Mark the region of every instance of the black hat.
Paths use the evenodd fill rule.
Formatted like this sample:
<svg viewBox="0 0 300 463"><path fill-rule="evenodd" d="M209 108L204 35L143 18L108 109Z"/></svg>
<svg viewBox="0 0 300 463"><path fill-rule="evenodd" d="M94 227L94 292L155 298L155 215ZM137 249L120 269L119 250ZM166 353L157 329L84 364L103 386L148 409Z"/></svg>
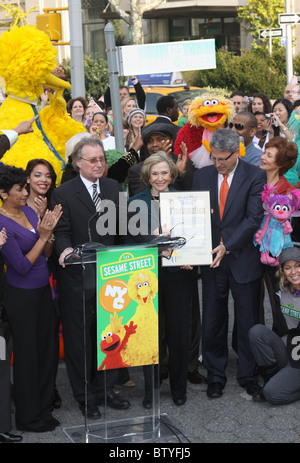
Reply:
<svg viewBox="0 0 300 463"><path fill-rule="evenodd" d="M172 140L176 137L177 129L176 131L176 126L170 123L159 123L153 122L142 129L142 138L144 143L147 143L147 141L150 135L155 133L156 134L161 134L161 135L170 137Z"/></svg>
<svg viewBox="0 0 300 463"><path fill-rule="evenodd" d="M279 264L281 265L287 261L290 260L294 260L300 262L300 248L296 247L291 247L284 249L281 253L279 257Z"/></svg>

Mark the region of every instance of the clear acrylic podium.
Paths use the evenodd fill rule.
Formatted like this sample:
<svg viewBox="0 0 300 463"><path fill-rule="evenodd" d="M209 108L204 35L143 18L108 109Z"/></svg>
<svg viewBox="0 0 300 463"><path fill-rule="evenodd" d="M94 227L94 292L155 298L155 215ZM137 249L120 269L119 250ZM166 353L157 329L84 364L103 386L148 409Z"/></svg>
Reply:
<svg viewBox="0 0 300 463"><path fill-rule="evenodd" d="M82 267L83 285L83 312L85 364L85 415L82 423L62 429L72 443L130 443L157 442L175 437L171 430L173 426L166 414L161 414L160 403L160 384L159 365L148 365L148 378L150 375L152 398L152 406L151 410L146 410L141 406L144 395L144 377L142 367L130 367L128 371L140 369L142 383L138 393L141 397L137 397L137 391L127 391L134 388L126 388L126 400L129 392L134 397L128 397L132 405L126 410L113 410L107 406L106 396L109 371L102 371L95 374L103 375L104 389L104 404L100 407L101 416L96 422L87 418L88 383L87 379L86 332L85 314L86 310L86 301L93 292L96 302L96 272L97 254L110 249L97 243L86 243L75 248L66 260L66 265L78 265ZM160 248L173 247L182 247L184 238L171 238L171 240L156 240L142 247L152 247L156 246ZM129 249L129 246L123 246L119 248Z"/></svg>

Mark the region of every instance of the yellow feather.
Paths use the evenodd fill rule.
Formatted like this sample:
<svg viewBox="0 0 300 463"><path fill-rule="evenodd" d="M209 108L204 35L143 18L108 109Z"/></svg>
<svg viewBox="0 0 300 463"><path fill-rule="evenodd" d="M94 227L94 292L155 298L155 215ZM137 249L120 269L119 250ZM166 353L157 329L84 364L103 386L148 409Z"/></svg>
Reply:
<svg viewBox="0 0 300 463"><path fill-rule="evenodd" d="M57 51L46 34L33 26L24 26L22 27L14 27L10 30L2 33L0 37L0 76L4 79L5 85L4 91L8 96L0 108L0 129L14 129L20 122L31 119L34 115L33 109L29 103L17 99L25 98L31 101L37 100L42 93L48 77L57 66L56 59ZM75 121L67 114L65 101L62 96L63 88L55 91L55 96L50 98L50 105L42 110L40 114L40 119L43 131L59 155L60 159L50 150L44 141L41 133L36 124L33 125L34 133L21 135L15 144L4 156L1 161L6 164L14 165L25 169L29 160L36 158L44 158L51 163L57 175L57 186L60 183L65 155L65 144L67 140L77 133L86 131L83 125Z"/></svg>

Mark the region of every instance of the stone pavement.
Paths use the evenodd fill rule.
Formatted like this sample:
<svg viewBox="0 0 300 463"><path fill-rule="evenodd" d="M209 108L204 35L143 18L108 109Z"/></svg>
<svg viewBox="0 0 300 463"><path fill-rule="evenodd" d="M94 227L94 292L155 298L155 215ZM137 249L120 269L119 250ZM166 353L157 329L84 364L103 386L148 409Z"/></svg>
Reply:
<svg viewBox="0 0 300 463"><path fill-rule="evenodd" d="M218 399L208 399L206 395L206 384L197 385L188 383L187 400L185 405L178 407L173 403L169 390L168 380L164 380L160 389L160 414L167 417L171 422L173 432L165 439L159 439L158 443L178 444L205 443L300 443L299 415L300 402L282 406L275 406L265 403L255 403L236 382L235 377L237 357L231 349L227 371L227 383L222 397ZM23 443L71 443L69 433L64 432L65 428L77 426L84 427L84 419L72 395L64 361L60 360L57 379L57 386L62 398L62 407L54 411L54 415L62 424L52 432L39 434L23 432ZM127 419L133 417L142 417L152 414L142 408L143 388L143 377L141 368L133 368L130 374L137 386L131 387L120 387L120 394L131 401L131 407L124 411L109 411L108 420ZM271 310L267 303L266 312L266 324L270 324ZM232 300L230 306L230 322L232 327ZM199 371L205 375L205 370L200 366ZM99 408L103 414L103 407ZM229 334L229 347L231 338Z"/></svg>

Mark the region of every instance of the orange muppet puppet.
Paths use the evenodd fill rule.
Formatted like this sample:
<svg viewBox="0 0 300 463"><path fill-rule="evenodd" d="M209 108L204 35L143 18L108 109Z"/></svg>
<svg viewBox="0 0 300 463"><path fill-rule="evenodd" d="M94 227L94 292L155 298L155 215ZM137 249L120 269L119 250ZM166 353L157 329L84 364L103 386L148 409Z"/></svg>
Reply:
<svg viewBox="0 0 300 463"><path fill-rule="evenodd" d="M196 168L200 168L212 164L210 157L210 152L209 141L212 133L218 129L223 127L227 119L231 119L234 113L234 110L231 101L220 95L205 94L195 98L190 105L188 111L188 119L186 124L178 132L174 146L174 152L176 155L181 154L181 143L184 142L186 144L188 156ZM240 156L244 156L245 152L244 148L241 144L240 149Z"/></svg>

